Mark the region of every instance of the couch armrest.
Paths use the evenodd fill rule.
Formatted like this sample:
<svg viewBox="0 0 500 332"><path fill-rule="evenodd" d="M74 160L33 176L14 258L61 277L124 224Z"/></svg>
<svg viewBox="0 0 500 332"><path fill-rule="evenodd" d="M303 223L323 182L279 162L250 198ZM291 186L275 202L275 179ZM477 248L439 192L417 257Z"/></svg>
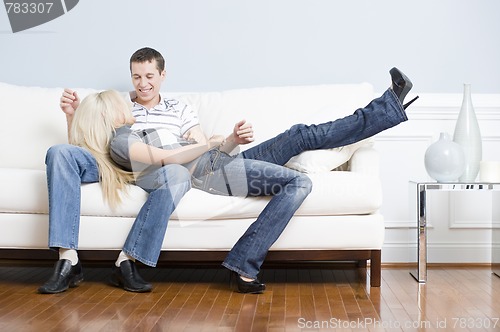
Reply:
<svg viewBox="0 0 500 332"><path fill-rule="evenodd" d="M380 163L380 156L378 151L371 145L363 146L356 150L349 161L349 170L353 172L358 172L366 174L375 176L379 177Z"/></svg>

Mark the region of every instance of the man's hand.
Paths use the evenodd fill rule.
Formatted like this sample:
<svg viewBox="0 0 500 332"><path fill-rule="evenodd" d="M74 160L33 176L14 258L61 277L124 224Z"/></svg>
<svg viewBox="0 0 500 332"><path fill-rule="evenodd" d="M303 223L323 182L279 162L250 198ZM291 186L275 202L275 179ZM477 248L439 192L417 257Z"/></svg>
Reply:
<svg viewBox="0 0 500 332"><path fill-rule="evenodd" d="M250 143L254 141L253 132L253 128L251 124L246 122L246 120L242 120L235 124L233 131L233 142L238 145L241 144L246 144Z"/></svg>
<svg viewBox="0 0 500 332"><path fill-rule="evenodd" d="M73 116L80 103L80 100L76 92L72 90L68 89L64 89L64 91L60 99L60 107L63 112L67 115L69 116Z"/></svg>

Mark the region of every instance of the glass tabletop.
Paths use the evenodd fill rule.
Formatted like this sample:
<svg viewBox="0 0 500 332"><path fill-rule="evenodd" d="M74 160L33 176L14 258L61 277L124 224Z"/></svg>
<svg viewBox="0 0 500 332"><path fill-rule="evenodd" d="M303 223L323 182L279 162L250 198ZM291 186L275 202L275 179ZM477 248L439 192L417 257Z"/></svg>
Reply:
<svg viewBox="0 0 500 332"><path fill-rule="evenodd" d="M420 186L424 186L426 190L482 190L500 190L500 183L478 182L448 182L444 183L436 182L428 182L410 181L410 182Z"/></svg>

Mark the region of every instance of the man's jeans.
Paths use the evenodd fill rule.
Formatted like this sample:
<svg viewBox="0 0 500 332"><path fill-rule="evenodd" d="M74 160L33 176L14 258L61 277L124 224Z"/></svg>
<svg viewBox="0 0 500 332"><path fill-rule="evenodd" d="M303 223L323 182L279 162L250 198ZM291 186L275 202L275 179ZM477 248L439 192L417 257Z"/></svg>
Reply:
<svg viewBox="0 0 500 332"><path fill-rule="evenodd" d="M51 147L48 151L46 158L49 201L49 247L53 249L62 248L78 249L78 240L80 220L80 205L81 197L80 184L99 182L99 174L96 162L91 153L84 149L73 145L63 144ZM190 189L190 175L187 169L180 165L167 165L137 180L137 184L149 193L147 201L142 207L130 231L127 239L123 247L125 253L147 265L152 266L156 265L161 249L168 221L171 214L184 194Z"/></svg>
<svg viewBox="0 0 500 332"><path fill-rule="evenodd" d="M295 212L310 192L312 185L308 177L302 174L276 165L283 165L292 157L306 150L333 148L351 144L369 137L407 120L407 117L399 100L390 88L382 96L372 101L365 107L344 118L318 125L295 125L283 133L244 152L238 156L232 158L214 149L201 157L193 176L193 187L217 194L239 196L248 196L273 195L267 206L231 250L223 263L224 266L244 276L251 278L256 277L269 249L278 238Z"/></svg>

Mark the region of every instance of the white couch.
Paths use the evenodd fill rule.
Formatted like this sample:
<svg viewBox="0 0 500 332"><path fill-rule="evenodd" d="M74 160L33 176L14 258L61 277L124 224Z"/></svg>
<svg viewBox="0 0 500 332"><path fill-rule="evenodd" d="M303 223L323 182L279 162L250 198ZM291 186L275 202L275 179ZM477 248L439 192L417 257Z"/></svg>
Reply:
<svg viewBox="0 0 500 332"><path fill-rule="evenodd" d="M382 193L378 170L379 160L372 141L368 140L355 145L329 151L310 152L300 157L296 164L308 162L315 172L309 174L313 182L313 190L291 221L268 255L269 260L331 260L358 261L362 267L371 259L371 286L380 286L381 247L384 241L384 218L378 213L382 200ZM35 252L18 249L47 249L48 227L48 200L44 159L47 149L53 145L67 142L65 117L58 106L62 88L23 87L0 83L1 112L3 123L0 142L1 159L0 164L0 258L17 257L18 252ZM197 109L203 129L209 137L213 134L229 134L236 122L244 118L252 123L256 134L256 144L281 132L296 123L314 123L335 119L352 113L355 109L366 105L374 96L371 85L365 83L353 85L330 85L244 89L215 92L171 94ZM170 220L163 246L162 259L197 261L205 259L221 259L259 214L269 200L265 197L254 198L222 197L191 189L183 199ZM115 213L102 201L100 184L84 184L82 188L80 243L80 251L103 253L107 250L120 250L134 219L147 195L142 189L131 185L129 196ZM94 90L76 89L82 98ZM341 171L320 171L325 168L333 168L342 163Z"/></svg>

